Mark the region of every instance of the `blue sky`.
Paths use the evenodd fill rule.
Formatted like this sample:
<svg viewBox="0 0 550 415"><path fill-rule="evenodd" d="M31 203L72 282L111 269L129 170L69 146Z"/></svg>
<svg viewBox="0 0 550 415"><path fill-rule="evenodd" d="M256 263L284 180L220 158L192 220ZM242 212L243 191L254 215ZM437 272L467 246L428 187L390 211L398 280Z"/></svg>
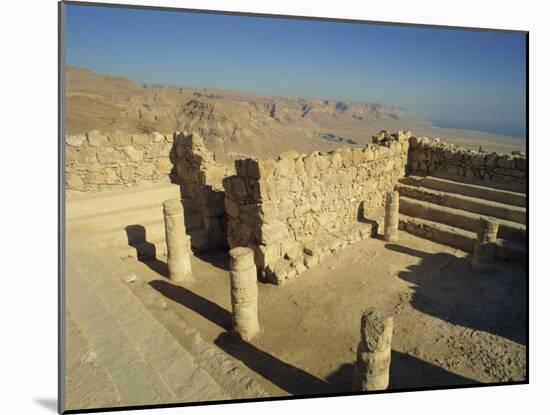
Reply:
<svg viewBox="0 0 550 415"><path fill-rule="evenodd" d="M197 13L67 5L66 64L86 67L100 73L127 77L144 82L230 89L269 95L309 97L376 102L406 108L441 126L480 130L524 137L525 131L525 35L518 33L488 32L318 21L204 14Z"/></svg>

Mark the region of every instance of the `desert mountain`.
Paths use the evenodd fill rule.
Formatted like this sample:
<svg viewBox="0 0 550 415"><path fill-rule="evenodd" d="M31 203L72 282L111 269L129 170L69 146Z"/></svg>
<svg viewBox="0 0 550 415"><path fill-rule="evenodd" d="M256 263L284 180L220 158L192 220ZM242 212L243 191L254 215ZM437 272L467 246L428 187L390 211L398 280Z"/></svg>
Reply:
<svg viewBox="0 0 550 415"><path fill-rule="evenodd" d="M108 131L122 130L130 133L158 131L168 133L179 131L197 132L205 138L206 145L215 153L218 159L227 161L244 156L273 157L281 152L293 149L303 152L318 150L326 151L344 145L363 145L371 141L371 137L381 129L395 130L408 129L425 134L434 128L406 110L379 104L334 100L265 96L219 89L143 84L128 79L97 74L87 69L68 66L66 72L66 123L67 133L72 134L95 130Z"/></svg>

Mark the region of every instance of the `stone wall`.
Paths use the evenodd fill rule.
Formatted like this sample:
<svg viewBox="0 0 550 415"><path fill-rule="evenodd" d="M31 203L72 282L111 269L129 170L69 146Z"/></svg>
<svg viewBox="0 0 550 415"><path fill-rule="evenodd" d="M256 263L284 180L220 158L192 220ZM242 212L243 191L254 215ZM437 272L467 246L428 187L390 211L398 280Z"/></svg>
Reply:
<svg viewBox="0 0 550 415"><path fill-rule="evenodd" d="M435 139L411 137L407 169L407 174L422 175L437 175L460 176L473 179L479 179L496 184L507 184L521 188L525 186L527 173L527 161L524 153L506 154L489 153L470 150Z"/></svg>
<svg viewBox="0 0 550 415"><path fill-rule="evenodd" d="M401 133L379 139L363 148L344 148L328 153L316 152L306 155L291 151L279 155L278 160L260 160L248 159L235 161L237 174L224 179L225 197L225 206L228 217L227 238L230 247L242 246L254 249L261 277L278 284L282 283L323 259L324 255L359 239L369 237L372 231L369 217L384 205L386 192L392 190L400 177L404 176L409 146L408 141L410 134Z"/></svg>
<svg viewBox="0 0 550 415"><path fill-rule="evenodd" d="M102 133L98 131L92 131L84 134L66 136L66 161L65 165L66 177L66 190L77 192L94 192L119 189L142 184L163 181L169 181L173 167L171 151L173 146L173 135L155 132L150 134L129 134L118 131L113 133Z"/></svg>
<svg viewBox="0 0 550 415"><path fill-rule="evenodd" d="M216 162L214 155L207 149L201 137L196 134L176 133L174 137L175 159L175 171L185 195L193 199L196 203L202 216L204 226L208 233L209 247L216 247L227 246L226 224L224 202L224 190L222 184L223 178L235 173L234 169Z"/></svg>

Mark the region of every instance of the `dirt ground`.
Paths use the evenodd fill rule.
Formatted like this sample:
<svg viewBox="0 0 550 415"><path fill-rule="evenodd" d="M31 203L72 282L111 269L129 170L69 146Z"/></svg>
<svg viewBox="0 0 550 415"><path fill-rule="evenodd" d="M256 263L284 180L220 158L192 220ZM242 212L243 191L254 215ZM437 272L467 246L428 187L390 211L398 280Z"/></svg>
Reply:
<svg viewBox="0 0 550 415"><path fill-rule="evenodd" d="M129 259L124 261L138 275L167 298L167 303L199 330L204 340L214 343L250 369L250 375L259 381L272 396L346 392L350 391L362 310L375 305L394 314L390 387L402 389L524 380L526 375L526 276L524 264L498 261L496 273L488 276L472 273L468 268L468 256L463 252L400 232L398 243L394 244L375 239L359 242L335 254L282 287L259 283L259 318L262 332L249 343L239 342L228 334L231 327L231 312L227 253L207 254L193 258L192 264L196 282L186 289L168 280L165 258L141 262Z"/></svg>

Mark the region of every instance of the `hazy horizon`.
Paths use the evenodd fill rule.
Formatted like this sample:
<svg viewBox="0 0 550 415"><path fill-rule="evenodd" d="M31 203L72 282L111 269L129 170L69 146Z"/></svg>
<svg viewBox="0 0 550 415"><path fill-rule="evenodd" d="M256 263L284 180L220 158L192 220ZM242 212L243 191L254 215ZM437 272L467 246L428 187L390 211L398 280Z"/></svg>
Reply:
<svg viewBox="0 0 550 415"><path fill-rule="evenodd" d="M403 108L440 127L472 130L525 138L526 85L525 62L525 35L521 33L474 31L318 21L104 7L67 5L67 64L86 68L101 74L130 78L138 82L229 90L265 95L368 102Z"/></svg>

